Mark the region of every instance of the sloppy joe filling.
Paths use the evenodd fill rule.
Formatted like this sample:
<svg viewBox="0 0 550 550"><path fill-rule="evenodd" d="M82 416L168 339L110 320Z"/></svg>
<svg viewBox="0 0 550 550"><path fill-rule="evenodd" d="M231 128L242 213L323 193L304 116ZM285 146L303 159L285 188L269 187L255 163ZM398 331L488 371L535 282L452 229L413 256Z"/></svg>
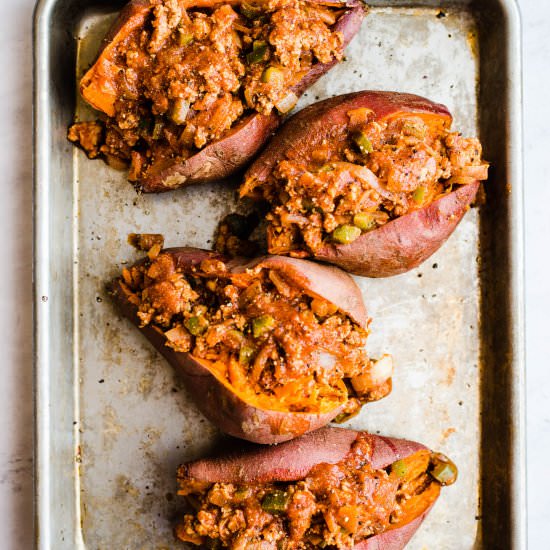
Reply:
<svg viewBox="0 0 550 550"><path fill-rule="evenodd" d="M269 114L274 109L284 113L293 107L297 99L291 88L317 63L326 63L342 57L343 36L332 28L343 11L332 6L304 0L253 0L246 2L219 3L212 8L184 8L190 3L177 0L151 0L152 7L144 25L132 30L116 42L106 61L98 61L97 72L103 71L101 87L116 91L116 100L112 106L101 97L102 91L96 88L83 94L97 94L95 105L105 104L107 115L102 123L94 122L77 123L69 130L69 139L80 144L91 158L101 155L116 165L131 163L129 180L136 180L158 172L177 161L185 160L209 143L222 137L245 115L255 112Z"/></svg>
<svg viewBox="0 0 550 550"><path fill-rule="evenodd" d="M328 141L321 141L306 159L303 154L291 152L275 168L267 182L260 183L251 177L242 186L240 195L261 197L269 202L271 208L267 216L268 245L270 253L305 257L316 253L328 242L339 244L349 244L365 233L377 228L394 219L424 207L462 185L488 179L488 164L482 160L482 147L477 138L466 138L448 129L449 121L430 115L401 114L382 121L373 121L373 112L362 107L348 113L349 125Z"/></svg>
<svg viewBox="0 0 550 550"><path fill-rule="evenodd" d="M209 548L280 550L301 550L318 548L348 550L361 541L406 524L423 514L438 497L441 485L449 485L456 480L457 470L453 463L443 455L422 450L383 469L374 469L368 462L371 451L368 439L361 434L344 460L336 464L319 464L312 468L303 480L281 483L263 483L243 485L232 483L208 483L187 479L183 468L179 477L179 494L187 496L193 512L184 516L176 528L176 534L179 539Z"/></svg>
<svg viewBox="0 0 550 550"><path fill-rule="evenodd" d="M129 299L137 308L142 327L150 325L165 335L167 346L178 352L188 352L210 370L216 377L246 400L270 409L298 412L324 412L346 402L345 412L352 415L363 403L381 398L391 390L391 359L386 355L376 363L370 360L365 349L368 332L330 302L306 294L286 279L283 273L271 269L235 274L229 274L224 263L215 259L208 259L185 271L177 268L171 254L161 253L141 264L122 271L122 286Z"/></svg>

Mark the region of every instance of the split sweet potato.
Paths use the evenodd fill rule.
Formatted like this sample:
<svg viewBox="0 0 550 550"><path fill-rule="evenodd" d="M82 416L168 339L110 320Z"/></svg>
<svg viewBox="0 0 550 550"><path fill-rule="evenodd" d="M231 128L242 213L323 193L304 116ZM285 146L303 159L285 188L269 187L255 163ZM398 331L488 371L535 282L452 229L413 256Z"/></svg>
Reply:
<svg viewBox="0 0 550 550"><path fill-rule="evenodd" d="M269 0L132 0L122 11L105 39L97 60L80 81L81 94L90 105L106 115L105 124L77 122L70 130L69 139L80 144L91 158L102 156L115 167L130 164L129 178L142 192L164 192L186 185L223 180L246 166L279 124L282 115L291 110L300 95L342 58L343 50L359 29L366 9L360 0L297 0L291 3Z"/></svg>
<svg viewBox="0 0 550 550"><path fill-rule="evenodd" d="M251 260L226 258L216 253L192 248L176 248L153 252L152 256L128 269L111 284L112 296L122 313L132 321L178 372L202 412L223 431L234 436L260 443L279 443L320 427L339 416L343 418L357 412L364 403L382 398L391 390L392 360L387 355L375 362L368 359L365 348L369 322L360 291L350 276L336 268L293 258L272 256Z"/></svg>
<svg viewBox="0 0 550 550"><path fill-rule="evenodd" d="M185 516L176 526L176 534L182 540L196 544L216 544L218 548L261 548L265 550L307 548L329 548L364 550L399 550L405 547L438 498L441 486L453 484L457 475L456 467L449 459L417 443L338 428L324 428L275 447L260 447L184 464L178 469L179 494L190 497L195 511Z"/></svg>
<svg viewBox="0 0 550 550"><path fill-rule="evenodd" d="M419 265L437 250L453 232L476 197L481 181L487 178L488 166L482 159L480 142L451 131L452 117L446 107L419 96L393 92L364 91L335 97L312 105L290 118L248 170L239 194L268 202L269 212L267 218L267 239L269 253L313 258L334 264L354 274L372 277L385 277L405 272Z"/></svg>

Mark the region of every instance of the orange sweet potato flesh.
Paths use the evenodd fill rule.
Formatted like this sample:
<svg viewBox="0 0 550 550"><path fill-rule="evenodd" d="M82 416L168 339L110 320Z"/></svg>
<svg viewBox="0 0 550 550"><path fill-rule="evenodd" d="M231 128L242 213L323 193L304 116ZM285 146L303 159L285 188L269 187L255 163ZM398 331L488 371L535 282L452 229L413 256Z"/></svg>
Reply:
<svg viewBox="0 0 550 550"><path fill-rule="evenodd" d="M80 82L80 91L85 100L93 107L111 117L115 116L115 103L118 96L117 88L113 81L114 75L119 69L113 58L116 46L135 30L143 26L151 10L151 3L147 0L134 0L123 8L115 22L104 39L97 60L82 78Z"/></svg>
<svg viewBox="0 0 550 550"><path fill-rule="evenodd" d="M481 182L476 181L447 194L423 208L395 219L374 230L364 233L351 244L340 244L328 242L314 255L315 259L336 265L351 273L369 277L386 277L403 273L419 265L437 251L453 232L475 199ZM245 174L245 181L265 182L278 163L285 159L298 161L310 159L311 152L325 140L329 142L334 135L342 132L349 122L348 112L365 107L375 113L374 121L382 121L407 114L423 117L428 123L450 128L453 118L446 107L419 96L394 92L361 91L336 97L313 104L289 119ZM247 195L246 183L241 190L241 195Z"/></svg>
<svg viewBox="0 0 550 550"><path fill-rule="evenodd" d="M306 477L309 471L318 464L323 463L335 464L345 459L360 432L339 428L325 427L291 441L272 447L260 447L241 453L236 453L223 457L202 459L185 464L178 469L178 478L182 481L189 479L210 483L221 482L243 484L298 481ZM354 550L403 550L432 508L439 495L439 485L433 484L402 518L400 522L393 525L391 529L355 545ZM426 448L421 444L405 440L368 434L371 452L366 461L375 469L386 468L396 461L405 459Z"/></svg>
<svg viewBox="0 0 550 550"><path fill-rule="evenodd" d="M341 412L345 405L345 401L339 401L329 408L325 407L318 413L295 412L264 409L240 394L223 378L219 377L206 361L195 358L189 353L177 352L166 346L166 338L162 332L150 325L140 328L141 332L167 360L181 378L204 415L222 431L239 438L262 444L273 444L289 440L327 424ZM228 260L214 252L193 248L166 249L163 253L171 254L175 261L176 267L185 271L209 258L227 261L228 271L235 274L253 271L264 267L281 272L287 279L312 296L321 297L335 305L362 327L366 326L367 314L360 291L352 278L344 272L330 266L324 266L303 260L281 257L266 257L253 260L245 259ZM131 303L120 278L114 280L110 286L111 296L121 312L139 328L140 321L137 315L137 306Z"/></svg>
<svg viewBox="0 0 550 550"><path fill-rule="evenodd" d="M183 186L224 180L246 167L280 124L281 116L274 111L268 115L256 113L246 115L221 138L212 142L192 156L146 177L138 183L140 190L146 193L157 193L170 191ZM145 24L153 6L149 0L132 0L123 9L104 40L97 60L81 80L80 85L81 94L90 105L111 117L115 116L115 103L118 97L114 76L119 69L114 58L116 45ZM360 0L327 1L317 0L309 0L329 5L342 6L346 9L335 24L334 31L342 33L344 49L360 28L366 9ZM299 97L308 88L337 63L336 59L328 63L316 63L291 90ZM188 0L186 8L213 8L220 4L238 5L242 0Z"/></svg>

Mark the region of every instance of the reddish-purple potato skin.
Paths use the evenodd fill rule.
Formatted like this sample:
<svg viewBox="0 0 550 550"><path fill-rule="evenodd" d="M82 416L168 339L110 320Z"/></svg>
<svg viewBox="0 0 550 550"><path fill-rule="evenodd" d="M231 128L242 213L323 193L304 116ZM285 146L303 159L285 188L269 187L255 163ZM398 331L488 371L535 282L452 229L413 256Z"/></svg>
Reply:
<svg viewBox="0 0 550 550"><path fill-rule="evenodd" d="M330 243L317 252L315 258L335 265L351 273L368 277L388 277L403 273L418 266L435 253L450 236L475 200L480 185L479 181L463 186L435 201L424 208L395 219L375 230L363 234L351 244L343 245Z"/></svg>
<svg viewBox="0 0 550 550"><path fill-rule="evenodd" d="M305 478L312 467L320 463L338 463L347 455L357 436L356 431L325 427L280 445L259 447L244 453L235 453L228 456L202 459L183 465L187 477L211 483L220 482L245 484L250 483L291 482Z"/></svg>
<svg viewBox="0 0 550 550"><path fill-rule="evenodd" d="M423 208L394 220L372 231L363 234L351 244L344 245L328 243L314 255L314 259L334 264L353 274L369 277L386 277L403 273L419 265L437 251L453 232L475 199L480 183L476 182L461 187ZM450 126L452 118L446 107L416 95L391 92L364 91L339 96L311 105L289 119L246 173L245 178L263 182L267 180L278 162L284 159L296 161L309 160L311 151L325 140L332 141L336 135L345 132L349 121L348 112L360 108L367 108L374 111L376 121L401 113L410 113L435 115Z"/></svg>
<svg viewBox="0 0 550 550"><path fill-rule="evenodd" d="M136 185L143 193L157 193L171 191L183 186L220 181L228 178L246 167L280 124L282 118L274 111L269 116L258 113L249 115L242 120L223 137L205 147L193 156L157 173L144 178ZM344 49L360 28L367 7L359 0L345 0L341 2L334 2L335 5L342 5L348 8L340 17L334 27L334 31L342 33ZM149 0L132 0L122 11L105 39L100 53L116 35L127 20L133 16L136 20L144 19L150 9ZM328 63L317 63L310 70L291 90L299 97L339 61L335 59ZM316 3L321 0L309 0Z"/></svg>
<svg viewBox="0 0 550 550"><path fill-rule="evenodd" d="M211 143L189 158L155 174L147 177L139 182L138 187L143 193L159 193L171 191L183 186L213 182L224 180L246 167L280 124L280 116L273 112L269 115L263 115L258 113L247 116L235 126L223 137L216 141Z"/></svg>
<svg viewBox="0 0 550 550"><path fill-rule="evenodd" d="M326 425L342 411L344 403L323 414L319 414L265 410L247 403L218 380L203 364L188 353L177 352L166 346L166 337L150 325L139 329L144 335L167 360L181 378L203 414L222 431L233 436L260 444L274 444L289 440ZM288 258L267 257L254 260L244 259L233 259L227 262L228 269L234 273L265 266L280 271L291 280L313 295L328 299L349 315L362 326L366 325L367 315L358 287L347 274L335 268L322 266L303 260ZM209 258L225 261L224 257L214 252L185 247L162 251L172 255L178 268L185 269L199 264L203 260ZM111 295L119 310L139 328L140 322L137 316L137 307L128 300L118 277L110 286ZM327 291L323 291L323 275L326 279ZM335 294L334 285L338 290Z"/></svg>
<svg viewBox="0 0 550 550"><path fill-rule="evenodd" d="M204 482L249 483L285 482L301 480L306 477L311 468L320 463L336 463L345 459L353 443L360 432L340 428L326 427L277 446L259 448L244 454L198 460L181 466L178 472L178 479L192 478ZM372 447L371 466L376 469L385 468L394 462L427 448L420 444L404 440L383 437L369 434ZM431 506L422 515L402 527L388 531L355 545L354 550L403 550L432 508Z"/></svg>
<svg viewBox="0 0 550 550"><path fill-rule="evenodd" d="M298 438L280 445L274 446L259 447L244 453L235 453L229 456L201 459L185 464L186 477L206 482L247 483L264 483L280 481L289 482L303 479L315 465L322 463L335 464L345 459L360 432L343 428L325 427L314 432L308 433ZM389 438L369 434L372 451L369 462L374 469L384 468L396 461L407 457L427 447L420 444L405 440Z"/></svg>
<svg viewBox="0 0 550 550"><path fill-rule="evenodd" d="M334 136L345 132L349 121L348 111L361 108L367 108L375 111L375 120L381 120L391 115L401 112L438 115L452 123L452 118L446 107L419 96L404 93L375 91L360 91L330 98L310 105L288 119L276 135L268 144L261 154L246 172L245 179L254 179L260 182L267 181L275 167L281 161L287 159L295 161L309 161L311 152L325 140L331 142Z"/></svg>
<svg viewBox="0 0 550 550"><path fill-rule="evenodd" d="M266 268L274 269L283 273L287 279L298 287L306 290L309 295L320 297L332 303L362 327L366 328L368 321L368 316L361 292L354 280L343 271L332 266L320 265L310 261L274 255L275 256L266 256L250 260L237 259L235 266L232 259L227 263L233 272Z"/></svg>

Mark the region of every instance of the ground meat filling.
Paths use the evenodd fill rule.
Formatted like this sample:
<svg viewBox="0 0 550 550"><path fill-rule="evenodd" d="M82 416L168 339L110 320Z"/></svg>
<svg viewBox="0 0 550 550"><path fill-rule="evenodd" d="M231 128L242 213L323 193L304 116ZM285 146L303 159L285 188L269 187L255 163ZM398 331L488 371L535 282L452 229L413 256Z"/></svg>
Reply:
<svg viewBox="0 0 550 550"><path fill-rule="evenodd" d="M359 109L348 113L350 123L346 130L329 143L321 142L308 158L288 158L280 162L267 182L260 184L253 180L246 181L241 191L243 195L260 195L270 203L271 209L267 215L268 229L268 244L270 253L304 257L317 253L326 242L349 244L363 233L377 228L391 220L426 206L438 198L462 185L487 179L488 165L483 162L481 143L475 138L463 138L432 118L412 115L397 116L382 122L372 121L372 110Z"/></svg>
<svg viewBox="0 0 550 550"><path fill-rule="evenodd" d="M445 456L422 450L383 469L374 469L366 462L371 453L369 439L361 433L345 460L336 464L319 464L312 469L304 480L294 482L241 485L230 483L205 483L187 479L183 468L179 477L179 495L186 495L195 512L185 516L176 528L176 534L181 540L210 548L281 550L301 550L319 548L348 550L361 541L408 523L423 513L438 497L441 485L449 485L456 480L456 467Z"/></svg>
<svg viewBox="0 0 550 550"><path fill-rule="evenodd" d="M222 4L214 9L186 9L176 0L151 0L152 8L146 26L135 29L117 44L110 63L118 69L109 84L117 90L113 116L107 117L98 134L97 122L79 123L69 131L69 139L81 145L92 159L101 153L110 163L123 161L131 164L129 179L134 181L158 172L177 161L184 160L209 143L219 139L245 114L255 112L268 114L275 108L284 113L294 106L297 97L290 90L315 63L323 63L342 58L343 36L331 29L343 11L302 0L262 0L236 5ZM87 139L91 133L95 139Z"/></svg>
<svg viewBox="0 0 550 550"><path fill-rule="evenodd" d="M168 346L179 352L190 352L195 358L208 362L210 370L245 398L266 408L298 412L322 412L344 402L348 414L358 411L362 403L382 398L391 390L391 369L381 369L382 359L375 363L370 360L365 349L368 333L332 304L319 298L312 298L294 286L278 271L265 269L253 274L229 275L222 261L208 259L192 270L184 272L176 268L172 255L162 253L142 264L123 271L122 285L130 301L138 307L138 315L142 326L151 325L164 333ZM375 378L372 373L387 373Z"/></svg>

